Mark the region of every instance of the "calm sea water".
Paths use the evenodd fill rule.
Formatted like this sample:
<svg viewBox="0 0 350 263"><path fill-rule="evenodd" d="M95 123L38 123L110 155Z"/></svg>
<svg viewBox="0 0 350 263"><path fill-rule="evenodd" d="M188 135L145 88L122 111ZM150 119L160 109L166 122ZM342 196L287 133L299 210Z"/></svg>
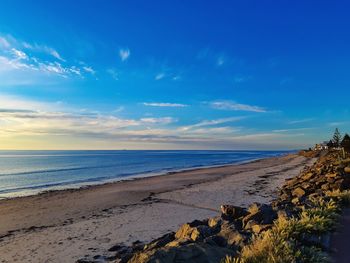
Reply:
<svg viewBox="0 0 350 263"><path fill-rule="evenodd" d="M133 178L137 176L149 176L173 171L206 166L211 166L243 162L256 159L280 155L287 152L275 151L158 151L0 151L0 198L10 197L34 194L42 191L49 190L71 188L106 182Z"/></svg>

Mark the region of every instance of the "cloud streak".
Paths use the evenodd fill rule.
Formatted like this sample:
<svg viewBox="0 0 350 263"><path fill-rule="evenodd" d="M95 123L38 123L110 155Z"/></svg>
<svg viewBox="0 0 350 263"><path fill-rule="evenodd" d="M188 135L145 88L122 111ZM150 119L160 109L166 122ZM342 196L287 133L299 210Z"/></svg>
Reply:
<svg viewBox="0 0 350 263"><path fill-rule="evenodd" d="M121 60L121 61L125 62L124 61L128 60L128 59L130 56L130 51L127 47L126 49L121 48L120 50L119 48L119 56Z"/></svg>
<svg viewBox="0 0 350 263"><path fill-rule="evenodd" d="M240 111L254 112L263 113L267 112L267 110L265 108L257 106L245 104L237 103L233 101L215 101L210 103L210 106L215 109L221 110Z"/></svg>
<svg viewBox="0 0 350 263"><path fill-rule="evenodd" d="M187 126L181 127L180 130L185 131L187 131L196 128L209 126L213 126L226 123L235 122L243 119L246 117L232 117L230 118L224 118L212 120L205 120L195 124Z"/></svg>
<svg viewBox="0 0 350 263"><path fill-rule="evenodd" d="M287 123L292 125L294 124L298 124L303 123L310 122L316 119L312 118L305 118L307 119L302 119L290 121Z"/></svg>
<svg viewBox="0 0 350 263"><path fill-rule="evenodd" d="M188 107L188 105L187 104L175 103L171 103L157 102L153 102L147 103L149 102L145 102L141 104L145 105L143 106L159 107L174 107L181 108Z"/></svg>
<svg viewBox="0 0 350 263"><path fill-rule="evenodd" d="M31 84L35 81L46 81L43 77L59 76L65 78L74 77L83 77L84 73L95 74L95 71L91 67L84 64L84 66L71 64L65 61L55 49L44 45L32 44L18 40L10 36L0 36L0 76L3 80L0 85L7 85L7 83L18 83L22 85L27 82ZM50 58L45 57L46 54L50 55Z"/></svg>

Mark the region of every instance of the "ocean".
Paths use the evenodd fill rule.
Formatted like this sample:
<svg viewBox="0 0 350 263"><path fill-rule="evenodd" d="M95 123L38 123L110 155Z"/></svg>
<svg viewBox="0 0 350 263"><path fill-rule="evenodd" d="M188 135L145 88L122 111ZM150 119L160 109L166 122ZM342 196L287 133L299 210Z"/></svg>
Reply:
<svg viewBox="0 0 350 263"><path fill-rule="evenodd" d="M168 172L177 171L201 167L206 167L230 164L240 163L263 158L281 155L288 152L282 151L178 151L173 150L161 151L149 150L131 151L127 150L105 151L0 151L0 198L6 198L36 194L43 191L73 188L89 185L121 180L130 179L137 177L149 176L163 174Z"/></svg>

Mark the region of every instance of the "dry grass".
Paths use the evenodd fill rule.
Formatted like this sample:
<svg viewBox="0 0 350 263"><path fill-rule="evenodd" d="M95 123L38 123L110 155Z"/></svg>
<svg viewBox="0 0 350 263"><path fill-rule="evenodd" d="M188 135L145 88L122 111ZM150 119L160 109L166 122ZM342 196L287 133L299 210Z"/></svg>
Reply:
<svg viewBox="0 0 350 263"><path fill-rule="evenodd" d="M341 190L337 190L333 191L328 191L326 192L326 196L327 196L334 200L334 201L339 203L344 206L349 206L350 204L350 190L340 191Z"/></svg>
<svg viewBox="0 0 350 263"><path fill-rule="evenodd" d="M296 262L313 263L321 263L330 262L328 257L319 247L304 245L306 237L314 235L318 236L333 230L338 216L339 209L337 204L333 199L326 201L322 199L312 200L313 204L312 208L304 209L297 218L290 218L280 217L274 222L274 226L269 230L259 235L254 237L250 245L244 247L240 253L239 257L235 258L226 257L223 261L225 263L290 263Z"/></svg>
<svg viewBox="0 0 350 263"><path fill-rule="evenodd" d="M259 206L255 203L253 204L250 206L249 205L248 211L250 214L254 214L258 212L259 210Z"/></svg>

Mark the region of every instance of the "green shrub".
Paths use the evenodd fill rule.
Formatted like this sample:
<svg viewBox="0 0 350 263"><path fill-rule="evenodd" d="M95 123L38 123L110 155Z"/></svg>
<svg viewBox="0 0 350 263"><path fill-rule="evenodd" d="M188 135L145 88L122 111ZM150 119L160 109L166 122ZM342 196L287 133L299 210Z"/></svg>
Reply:
<svg viewBox="0 0 350 263"><path fill-rule="evenodd" d="M334 199L326 200L319 198L311 201L311 208L304 208L298 217L292 218L279 217L274 223L273 227L269 230L261 233L253 238L250 244L242 248L238 258L227 257L221 262L228 263L291 263L295 262L312 263L325 263L330 261L327 255L321 249L314 246L308 246L303 243L308 236L317 235L321 235L334 229L335 223L338 218L339 207ZM337 196L348 196L348 194L338 192Z"/></svg>

